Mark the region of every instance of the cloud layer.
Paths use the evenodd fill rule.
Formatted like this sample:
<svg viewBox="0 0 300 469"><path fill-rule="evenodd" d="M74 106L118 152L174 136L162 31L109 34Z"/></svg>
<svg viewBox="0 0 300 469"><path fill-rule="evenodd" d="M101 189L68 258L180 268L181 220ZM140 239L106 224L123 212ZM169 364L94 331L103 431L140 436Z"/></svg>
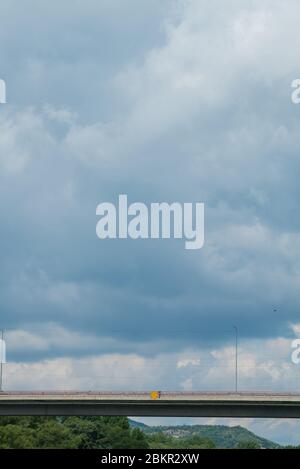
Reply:
<svg viewBox="0 0 300 469"><path fill-rule="evenodd" d="M6 80L8 104L0 107L0 326L6 329L8 352L5 380L7 388L140 389L232 389L234 382L233 324L239 325L241 357L239 367L241 389L296 390L300 371L290 360L290 341L299 334L300 235L299 184L300 107L291 104L291 81L298 77L299 23L300 5L294 0L284 4L278 0L228 1L222 7L217 0L175 0L143 2L137 0L65 1L40 4L32 0L2 0L1 13L0 50L0 77ZM96 206L103 201L116 202L120 193L126 193L130 202L204 202L206 206L206 241L202 251L186 252L179 240L100 241L96 236ZM279 428L275 438L287 431Z"/></svg>

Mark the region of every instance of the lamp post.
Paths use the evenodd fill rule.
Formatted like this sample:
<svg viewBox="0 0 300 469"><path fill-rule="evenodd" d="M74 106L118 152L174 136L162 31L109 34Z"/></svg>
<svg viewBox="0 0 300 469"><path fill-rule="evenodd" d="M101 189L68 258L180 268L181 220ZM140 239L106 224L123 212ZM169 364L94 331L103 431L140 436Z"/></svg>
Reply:
<svg viewBox="0 0 300 469"><path fill-rule="evenodd" d="M238 327L236 326L234 326L235 332L235 391L237 394L238 390Z"/></svg>
<svg viewBox="0 0 300 469"><path fill-rule="evenodd" d="M2 328L1 333L1 338L0 363L0 392L4 391L3 390L3 370L4 352L4 332Z"/></svg>

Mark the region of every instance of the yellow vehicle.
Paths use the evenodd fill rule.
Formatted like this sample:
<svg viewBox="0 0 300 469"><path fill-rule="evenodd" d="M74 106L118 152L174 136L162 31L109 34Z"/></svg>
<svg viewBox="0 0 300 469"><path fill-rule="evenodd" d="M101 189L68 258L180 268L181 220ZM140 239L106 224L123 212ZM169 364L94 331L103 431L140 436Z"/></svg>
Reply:
<svg viewBox="0 0 300 469"><path fill-rule="evenodd" d="M159 391L152 391L150 394L151 399L156 400L160 398L161 396L161 392Z"/></svg>

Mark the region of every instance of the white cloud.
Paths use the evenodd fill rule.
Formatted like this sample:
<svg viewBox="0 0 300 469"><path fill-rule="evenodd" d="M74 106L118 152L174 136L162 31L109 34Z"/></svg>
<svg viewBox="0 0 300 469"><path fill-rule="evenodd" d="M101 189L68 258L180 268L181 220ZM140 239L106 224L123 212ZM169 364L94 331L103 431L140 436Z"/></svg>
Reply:
<svg viewBox="0 0 300 469"><path fill-rule="evenodd" d="M130 390L150 391L156 389L175 391L228 390L234 387L234 347L228 347L211 350L187 350L181 353L163 354L148 358L138 354L108 354L89 356L82 358L60 358L31 362L8 362L4 369L4 388L11 390L113 390L117 391ZM269 341L242 341L239 352L239 389L248 391L263 390L298 391L297 369L291 364L289 355L290 340L280 337ZM300 427L296 420L248 419L224 419L186 418L160 419L139 418L146 423L159 425L194 424L243 426L260 435L283 444L300 444ZM40 347L37 336L20 331L15 331L8 336L9 349L19 348L21 342L24 347ZM52 326L49 330L49 342L64 340L67 334ZM85 337L73 337L80 348Z"/></svg>
<svg viewBox="0 0 300 469"><path fill-rule="evenodd" d="M201 360L198 358L186 358L179 360L177 364L177 368L184 368L190 366L198 366L201 364Z"/></svg>
<svg viewBox="0 0 300 469"><path fill-rule="evenodd" d="M43 159L45 156L45 148L47 153L52 147L54 142L46 128L42 119L37 113L29 109L28 110L16 112L11 115L7 115L0 116L0 165L2 173L15 174L23 171L30 163L34 159Z"/></svg>

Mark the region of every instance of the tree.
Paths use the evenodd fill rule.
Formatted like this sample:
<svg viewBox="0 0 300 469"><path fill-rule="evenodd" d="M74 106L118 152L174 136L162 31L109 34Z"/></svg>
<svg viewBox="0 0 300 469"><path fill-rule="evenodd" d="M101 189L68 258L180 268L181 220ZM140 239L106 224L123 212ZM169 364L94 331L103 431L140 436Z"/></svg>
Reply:
<svg viewBox="0 0 300 469"><path fill-rule="evenodd" d="M35 440L34 445L36 448L53 449L58 449L67 448L69 449L78 448L79 441L78 437L71 432L66 426L54 419L48 419L38 426L35 436Z"/></svg>
<svg viewBox="0 0 300 469"><path fill-rule="evenodd" d="M75 435L79 438L78 448L92 449L125 449L148 448L147 440L144 434L138 429L131 429L127 417L72 417L65 419L64 423L71 431Z"/></svg>
<svg viewBox="0 0 300 469"><path fill-rule="evenodd" d="M157 432L148 436L148 440L149 438L150 447L154 449L211 449L215 448L215 444L212 440L208 438L204 438L198 435L193 435L189 437L179 438L175 438L166 434L162 432Z"/></svg>
<svg viewBox="0 0 300 469"><path fill-rule="evenodd" d="M260 449L260 446L258 442L254 440L242 440L236 445L236 449Z"/></svg>
<svg viewBox="0 0 300 469"><path fill-rule="evenodd" d="M28 449L34 447L34 435L32 431L24 432L23 428L17 425L8 424L0 427L0 449Z"/></svg>

